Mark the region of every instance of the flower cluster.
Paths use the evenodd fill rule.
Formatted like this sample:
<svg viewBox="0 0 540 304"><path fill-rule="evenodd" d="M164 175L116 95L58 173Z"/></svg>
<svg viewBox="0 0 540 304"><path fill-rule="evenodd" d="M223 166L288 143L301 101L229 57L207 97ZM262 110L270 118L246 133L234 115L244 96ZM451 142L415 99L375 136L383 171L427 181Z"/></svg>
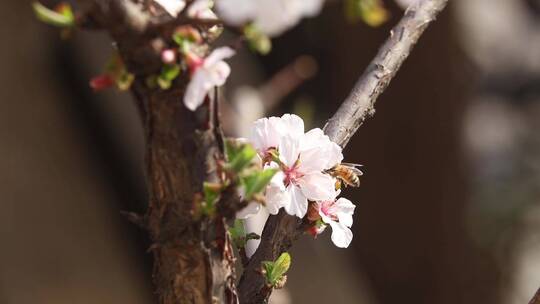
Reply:
<svg viewBox="0 0 540 304"><path fill-rule="evenodd" d="M216 2L216 10L225 24L233 26L244 26L244 34L252 48L264 54L270 50L271 44L266 36L276 36L295 25L304 17L317 15L320 11L324 0L221 0ZM235 52L229 47L217 48L205 58L196 51L198 42L178 35L180 42L180 52L183 56L191 75L191 80L187 87L186 93L184 97L184 105L193 112L201 105L212 88L224 85L231 71L230 66L223 60L233 56ZM174 18L181 13L190 18L197 19L217 19L218 17L212 10L215 1L209 0L196 0L188 4L185 0L153 0ZM166 65L157 81L161 88L166 89L170 87L172 80L179 75L180 71L173 49L163 50L162 57L163 63Z"/></svg>
<svg viewBox="0 0 540 304"><path fill-rule="evenodd" d="M314 216L312 210L308 215L308 219L320 227L330 225L333 231L332 240L339 247L347 247L352 239L352 233L350 229L354 207L350 201L343 198L336 199L340 192L336 190L337 179L327 172L343 160L342 149L325 135L321 129L316 128L304 133L304 121L296 115L286 114L281 117L273 117L260 119L255 122L248 140L256 149L264 167L279 169L266 189L265 198L265 206L270 214L277 214L282 207L288 214L303 218L308 213L308 209L317 210L318 216ZM258 212L261 204L253 202L239 212L238 217L246 218Z"/></svg>

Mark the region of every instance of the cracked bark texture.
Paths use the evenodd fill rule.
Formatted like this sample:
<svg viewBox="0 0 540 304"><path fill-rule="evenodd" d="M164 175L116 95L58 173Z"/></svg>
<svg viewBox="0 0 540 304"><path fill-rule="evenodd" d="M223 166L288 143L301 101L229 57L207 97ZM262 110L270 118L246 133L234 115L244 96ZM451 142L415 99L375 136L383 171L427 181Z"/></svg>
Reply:
<svg viewBox="0 0 540 304"><path fill-rule="evenodd" d="M153 276L160 304L187 303L238 303L235 289L234 258L227 230L226 219L219 214L213 218L203 217L199 219L194 216L195 200L202 192L203 181L217 181L216 162L223 157L223 144L217 114L217 94L206 100L205 105L194 112L187 109L182 102L189 75L181 75L169 90L150 89L144 84L147 76L158 74L161 66L160 53L170 42L169 31L171 22L151 13L145 3L126 0L88 0L83 2L85 14L79 20L82 27L104 29L111 35L120 54L129 71L135 75L135 81L131 88L139 107L144 124L146 147L146 171L149 196L149 207L142 220L151 237L153 244L150 249L154 258ZM200 29L204 36L208 26L201 25Z"/></svg>

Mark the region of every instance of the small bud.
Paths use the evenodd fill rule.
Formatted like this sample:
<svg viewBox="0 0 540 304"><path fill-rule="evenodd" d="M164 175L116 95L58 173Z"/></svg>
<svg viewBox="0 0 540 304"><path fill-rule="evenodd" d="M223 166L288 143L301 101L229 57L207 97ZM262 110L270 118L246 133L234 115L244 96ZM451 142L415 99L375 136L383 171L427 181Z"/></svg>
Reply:
<svg viewBox="0 0 540 304"><path fill-rule="evenodd" d="M316 224L310 227L305 231L309 234L314 238L315 238L320 234L326 229L326 225L320 225Z"/></svg>
<svg viewBox="0 0 540 304"><path fill-rule="evenodd" d="M198 56L192 52L189 52L185 54L185 59L188 66L192 74L193 73L204 63L204 58L202 58Z"/></svg>
<svg viewBox="0 0 540 304"><path fill-rule="evenodd" d="M163 63L168 64L173 64L176 62L176 58L177 59L175 50L171 49L166 49L162 51L161 55L161 59Z"/></svg>
<svg viewBox="0 0 540 304"><path fill-rule="evenodd" d="M109 88L114 85L115 85L115 82L110 75L104 74L105 75L100 75L92 78L89 83L90 87L96 91L104 90L105 89Z"/></svg>

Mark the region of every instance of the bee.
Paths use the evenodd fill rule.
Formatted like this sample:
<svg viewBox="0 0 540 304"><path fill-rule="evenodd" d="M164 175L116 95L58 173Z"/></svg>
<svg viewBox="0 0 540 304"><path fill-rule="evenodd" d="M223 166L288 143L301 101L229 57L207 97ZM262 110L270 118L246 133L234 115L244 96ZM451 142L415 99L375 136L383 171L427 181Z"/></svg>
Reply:
<svg viewBox="0 0 540 304"><path fill-rule="evenodd" d="M347 186L358 187L360 186L360 180L359 176L363 176L363 172L357 168L362 166L358 164L346 163L342 163L337 165L326 171L329 174L336 178Z"/></svg>

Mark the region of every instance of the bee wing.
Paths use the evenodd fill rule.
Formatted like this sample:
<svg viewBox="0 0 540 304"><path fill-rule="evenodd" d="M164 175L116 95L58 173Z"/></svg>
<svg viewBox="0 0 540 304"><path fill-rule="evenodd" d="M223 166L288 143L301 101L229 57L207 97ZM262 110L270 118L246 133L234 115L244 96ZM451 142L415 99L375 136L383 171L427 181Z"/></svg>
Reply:
<svg viewBox="0 0 540 304"><path fill-rule="evenodd" d="M363 165L352 163L341 163L342 166L346 166L347 167L353 172L357 175L362 176L363 174L363 172L359 169L356 167L362 167Z"/></svg>

